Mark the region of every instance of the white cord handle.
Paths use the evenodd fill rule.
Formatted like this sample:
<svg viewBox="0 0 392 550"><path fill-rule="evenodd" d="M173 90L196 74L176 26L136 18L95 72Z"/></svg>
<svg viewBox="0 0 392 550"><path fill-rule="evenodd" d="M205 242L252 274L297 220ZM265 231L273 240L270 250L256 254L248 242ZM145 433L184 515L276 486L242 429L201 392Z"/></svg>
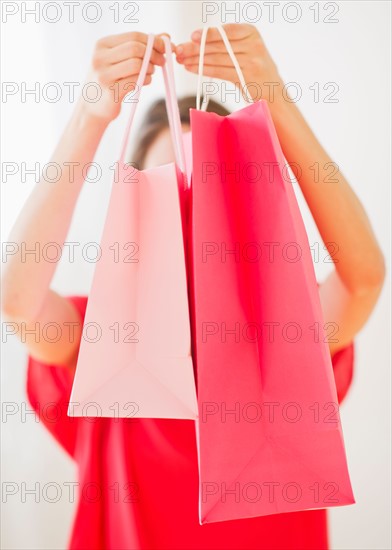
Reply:
<svg viewBox="0 0 392 550"><path fill-rule="evenodd" d="M227 51L233 64L238 76L242 89L245 93L248 102L254 102L249 94L243 74L227 36L226 33L221 25L217 25L217 28L221 36ZM198 74L197 94L196 101L196 109L200 110L207 107L206 99L204 98L202 107L200 107L201 87L202 83L203 69L205 50L206 40L209 27L207 26L203 28L201 39Z"/></svg>

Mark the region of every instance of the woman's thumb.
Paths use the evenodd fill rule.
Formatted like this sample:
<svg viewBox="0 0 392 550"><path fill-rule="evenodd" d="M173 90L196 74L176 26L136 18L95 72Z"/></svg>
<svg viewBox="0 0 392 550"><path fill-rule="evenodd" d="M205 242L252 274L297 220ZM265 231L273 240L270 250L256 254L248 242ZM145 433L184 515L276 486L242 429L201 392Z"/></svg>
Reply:
<svg viewBox="0 0 392 550"><path fill-rule="evenodd" d="M171 35L168 33L160 33L156 36L166 36L170 39L171 39ZM176 50L176 46L175 44L171 42L171 48L173 51L174 53Z"/></svg>

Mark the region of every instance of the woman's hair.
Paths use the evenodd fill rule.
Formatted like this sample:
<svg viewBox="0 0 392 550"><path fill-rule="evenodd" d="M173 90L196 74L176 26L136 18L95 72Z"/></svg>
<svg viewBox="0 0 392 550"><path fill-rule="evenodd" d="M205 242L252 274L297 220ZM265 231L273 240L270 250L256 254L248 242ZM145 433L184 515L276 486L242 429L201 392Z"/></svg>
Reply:
<svg viewBox="0 0 392 550"><path fill-rule="evenodd" d="M135 163L139 170L143 169L145 158L149 148L161 131L165 130L168 126L168 120L166 108L166 103L164 99L159 99L149 109L145 115L141 126L141 130L133 150L132 159L132 163ZM186 96L178 101L181 123L184 124L190 124L190 116L189 112L190 108L195 108L196 102L195 96ZM216 113L224 117L230 113L226 108L213 100L209 100L207 111Z"/></svg>

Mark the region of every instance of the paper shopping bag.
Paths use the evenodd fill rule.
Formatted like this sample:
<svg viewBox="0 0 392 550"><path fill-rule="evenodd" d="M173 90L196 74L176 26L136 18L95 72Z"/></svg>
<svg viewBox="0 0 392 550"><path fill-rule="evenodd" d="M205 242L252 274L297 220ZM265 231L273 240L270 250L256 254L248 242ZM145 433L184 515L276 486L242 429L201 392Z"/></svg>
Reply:
<svg viewBox="0 0 392 550"><path fill-rule="evenodd" d="M262 100L224 117L195 109L191 110L192 172L190 217L192 268L191 304L197 378L199 417L197 421L200 488L199 518L200 524L272 514L345 505L355 503L350 481L330 355L325 338L322 313L308 239L291 183L285 175L287 167L266 101Z"/></svg>
<svg viewBox="0 0 392 550"><path fill-rule="evenodd" d="M190 344L190 331L184 246L181 211L181 200L184 183L183 172L173 163L147 170L140 171L125 162L127 139L151 53L154 38L151 34L137 85L119 164L118 178L113 183L109 206L101 242L102 257L97 263L87 307L81 344L68 412L70 416L141 417L194 419L197 415L197 406L194 375ZM166 49L165 82L170 125L178 159L183 157L180 119L174 93L174 80L171 59L170 41L164 37Z"/></svg>

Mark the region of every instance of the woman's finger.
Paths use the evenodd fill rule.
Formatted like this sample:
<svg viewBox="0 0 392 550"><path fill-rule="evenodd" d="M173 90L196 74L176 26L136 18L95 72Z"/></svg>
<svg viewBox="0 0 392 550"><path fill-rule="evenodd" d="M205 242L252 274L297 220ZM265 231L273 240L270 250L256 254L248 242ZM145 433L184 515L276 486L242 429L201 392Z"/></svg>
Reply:
<svg viewBox="0 0 392 550"><path fill-rule="evenodd" d="M107 48L113 48L125 42L135 41L140 42L144 44L147 44L148 35L144 33L131 31L133 32L124 33L113 35L107 36L100 39L97 43L99 46Z"/></svg>
<svg viewBox="0 0 392 550"><path fill-rule="evenodd" d="M212 66L206 66L203 70L203 75L215 78L233 82L237 82L238 78L237 74L234 68L232 69L228 67ZM191 65L185 65L185 69L190 72L197 74L198 72L198 64L193 64Z"/></svg>
<svg viewBox="0 0 392 550"><path fill-rule="evenodd" d="M118 81L124 78L131 77L136 80L141 70L142 60L135 58L118 63L114 65L109 66L106 70L102 71L101 76L101 84L108 84L112 82ZM149 63L147 71L147 74L150 75L154 73L155 68L153 64Z"/></svg>
<svg viewBox="0 0 392 550"><path fill-rule="evenodd" d="M204 55L203 66L210 66L214 65L228 67L233 67L233 63L230 57L227 53L212 53ZM198 65L199 61L199 55L188 57L179 62L185 65ZM240 54L236 54L236 58L241 66L245 63L248 57L246 54Z"/></svg>
<svg viewBox="0 0 392 550"><path fill-rule="evenodd" d="M167 36L171 41L171 37L170 34L166 33L161 33L157 35L158 37L165 36ZM172 42L170 42L172 51L173 50L174 52L176 48L176 45ZM163 41L162 40L163 46L163 51L162 49L163 53L165 50Z"/></svg>
<svg viewBox="0 0 392 550"><path fill-rule="evenodd" d="M146 33L136 32L129 32L116 35L112 35L101 38L97 43L98 48L114 48L124 43L129 42L139 42L145 45L147 44L148 36ZM164 53L165 49L163 39L159 36L155 36L154 41L153 48L159 53Z"/></svg>
<svg viewBox="0 0 392 550"><path fill-rule="evenodd" d="M136 91L136 84L135 80L137 75L132 75L134 76L119 80L116 84L116 90L118 94L118 101L122 101L125 96L129 93ZM143 86L147 85L152 82L152 74L146 76Z"/></svg>
<svg viewBox="0 0 392 550"><path fill-rule="evenodd" d="M191 57L198 55L200 51L200 44L193 42L187 42L177 46L176 51L177 60L180 61L185 59ZM222 40L219 42L206 43L205 54L216 53L222 53L227 52L226 47ZM242 40L237 42L232 42L231 45L235 54L246 53L246 45Z"/></svg>
<svg viewBox="0 0 392 550"><path fill-rule="evenodd" d="M156 51L161 54L165 52L165 47L164 42L161 36L166 33L162 33L161 35L156 35L154 40L154 44L153 46Z"/></svg>
<svg viewBox="0 0 392 550"><path fill-rule="evenodd" d="M134 42L126 42L115 47L104 51L103 58L107 64L114 64L133 58L143 59L146 51L146 47L143 43L132 41ZM155 65L163 66L165 62L164 55L153 49L150 60Z"/></svg>
<svg viewBox="0 0 392 550"><path fill-rule="evenodd" d="M231 24L226 24L222 26L227 36L230 41L242 40L252 35L256 30L254 26L249 24L242 24L235 23ZM218 41L222 41L222 37L217 27L212 27L208 29L206 42L209 43ZM191 40L199 43L201 39L202 29L198 29L193 32L191 36Z"/></svg>

